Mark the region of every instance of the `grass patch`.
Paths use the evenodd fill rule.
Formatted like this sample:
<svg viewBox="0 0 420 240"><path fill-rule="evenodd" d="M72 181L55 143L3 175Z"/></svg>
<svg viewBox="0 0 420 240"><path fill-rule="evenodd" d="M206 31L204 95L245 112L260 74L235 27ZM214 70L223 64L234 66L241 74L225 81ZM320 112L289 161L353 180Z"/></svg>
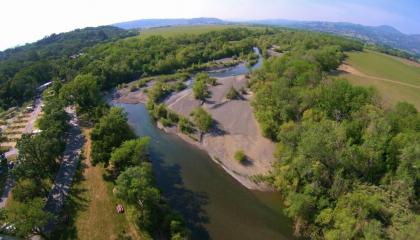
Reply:
<svg viewBox="0 0 420 240"><path fill-rule="evenodd" d="M411 103L420 111L420 89L403 84L408 84L420 87L420 67L399 60L394 57L371 51L366 51L364 52L353 52L347 53L349 57L346 62L359 71L366 75L375 77L358 76L350 74L342 74L342 76L346 78L353 84L364 86L373 86L378 90L386 105L391 106L401 101L405 101ZM379 78L389 79L397 82L384 81ZM402 84L398 84L400 81Z"/></svg>
<svg viewBox="0 0 420 240"><path fill-rule="evenodd" d="M108 181L103 177L107 175L106 170L101 166L92 166L90 160L91 142L89 136L91 130L83 130L86 140L83 150L84 158L80 165L77 173L70 193L63 210L63 222L57 229L54 235L53 239L140 239L140 236L133 224L129 222L125 214L116 214L115 205L120 202L114 196L112 192L114 185L112 181Z"/></svg>
<svg viewBox="0 0 420 240"><path fill-rule="evenodd" d="M390 56L375 52L371 51L365 51L363 52L353 52L347 53L348 57L347 62L354 67L365 74L377 77L385 78L401 82L415 85L420 86L420 67L415 66L407 64L394 58Z"/></svg>

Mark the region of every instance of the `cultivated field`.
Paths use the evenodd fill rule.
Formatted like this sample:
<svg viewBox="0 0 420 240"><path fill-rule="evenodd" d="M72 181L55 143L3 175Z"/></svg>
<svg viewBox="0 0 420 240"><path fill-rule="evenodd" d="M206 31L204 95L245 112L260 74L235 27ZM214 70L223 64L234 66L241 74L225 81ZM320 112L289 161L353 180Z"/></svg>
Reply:
<svg viewBox="0 0 420 240"><path fill-rule="evenodd" d="M165 37L170 37L182 34L197 34L208 33L206 32L221 30L234 27L238 27L238 25L202 25L204 26L198 25L200 26L177 26L167 27L151 28L140 32L140 37L148 37L154 35L159 35ZM259 27L255 27L245 26L248 28L257 28Z"/></svg>
<svg viewBox="0 0 420 240"><path fill-rule="evenodd" d="M405 101L414 104L420 111L420 67L418 64L394 57L379 53L370 51L366 51L364 52L353 52L347 53L349 56L345 64L340 67L343 76L350 80L354 84L366 86L373 86L378 90L386 105L393 105L399 101Z"/></svg>

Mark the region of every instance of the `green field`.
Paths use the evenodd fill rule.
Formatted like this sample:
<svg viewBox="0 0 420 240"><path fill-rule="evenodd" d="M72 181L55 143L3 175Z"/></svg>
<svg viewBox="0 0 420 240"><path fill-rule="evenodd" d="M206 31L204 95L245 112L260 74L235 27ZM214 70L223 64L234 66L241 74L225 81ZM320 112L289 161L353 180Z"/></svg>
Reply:
<svg viewBox="0 0 420 240"><path fill-rule="evenodd" d="M345 77L355 84L366 86L374 86L378 91L387 105L393 105L399 101L406 101L415 105L420 111L420 67L414 64L410 64L394 57L371 51L367 51L363 52L352 52L348 53L348 60L345 62L366 76L359 76L351 74L344 74Z"/></svg>
<svg viewBox="0 0 420 240"><path fill-rule="evenodd" d="M198 26L178 26L166 27L152 28L141 31L140 32L140 37L146 37L154 35L158 35L166 37L170 37L182 34L197 34L208 33L206 32L221 30L234 27L238 27L257 28L257 27L244 26L234 25L200 25Z"/></svg>

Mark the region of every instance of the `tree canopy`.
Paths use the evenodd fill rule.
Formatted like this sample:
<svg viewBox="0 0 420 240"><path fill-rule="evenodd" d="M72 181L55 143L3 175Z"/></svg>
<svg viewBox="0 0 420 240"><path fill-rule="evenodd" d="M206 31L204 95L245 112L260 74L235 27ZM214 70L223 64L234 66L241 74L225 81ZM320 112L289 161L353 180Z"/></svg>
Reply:
<svg viewBox="0 0 420 240"><path fill-rule="evenodd" d="M121 108L112 107L108 113L103 116L95 126L92 131L91 135L92 143L92 157L93 163L97 163L101 162L106 164L110 161L111 152L116 148L120 146L124 141L129 140L134 138L134 135L130 127L127 122L127 118L125 114Z"/></svg>
<svg viewBox="0 0 420 240"><path fill-rule="evenodd" d="M335 69L343 61L344 50L360 50L360 46L350 41L314 34L295 33L284 38L263 37L260 44L286 44L283 48L289 51L281 57L269 59L261 69L252 74L251 83L255 96L253 103L257 120L261 125L264 135L277 142L276 156L278 160L275 164L273 173L265 178L284 195L285 213L294 219L295 233L306 238L317 239L402 239L413 237L416 231L413 227L419 220L420 178L419 161L420 137L419 132L420 115L412 105L405 103L399 103L392 109L386 109L380 104L379 97L373 89L353 86L345 80L327 76L328 72Z"/></svg>

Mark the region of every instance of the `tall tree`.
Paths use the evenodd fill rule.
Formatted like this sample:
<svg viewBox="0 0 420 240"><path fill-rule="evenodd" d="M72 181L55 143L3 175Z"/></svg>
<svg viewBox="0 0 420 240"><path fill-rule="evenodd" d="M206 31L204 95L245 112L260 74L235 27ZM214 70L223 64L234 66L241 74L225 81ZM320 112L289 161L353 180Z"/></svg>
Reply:
<svg viewBox="0 0 420 240"><path fill-rule="evenodd" d="M11 205L7 210L6 214L6 218L9 223L12 223L15 228L15 234L20 237L25 238L29 237L33 234L38 234L42 236L46 236L45 235L42 230L45 225L52 219L52 214L44 211L43 209L45 204L43 200L39 198L37 198L27 203L22 203L15 201Z"/></svg>
<svg viewBox="0 0 420 240"><path fill-rule="evenodd" d="M144 162L148 161L148 156L149 140L148 136L140 138L123 142L121 146L114 150L111 154L110 162L112 166L117 172L124 171L126 168L139 165Z"/></svg>
<svg viewBox="0 0 420 240"><path fill-rule="evenodd" d="M132 139L135 137L133 132L128 124L126 115L121 108L112 107L109 112L100 119L99 123L97 123L92 131L91 135L92 143L92 159L94 164L101 162L108 164L110 157L111 153L114 149L119 147L124 141Z"/></svg>

